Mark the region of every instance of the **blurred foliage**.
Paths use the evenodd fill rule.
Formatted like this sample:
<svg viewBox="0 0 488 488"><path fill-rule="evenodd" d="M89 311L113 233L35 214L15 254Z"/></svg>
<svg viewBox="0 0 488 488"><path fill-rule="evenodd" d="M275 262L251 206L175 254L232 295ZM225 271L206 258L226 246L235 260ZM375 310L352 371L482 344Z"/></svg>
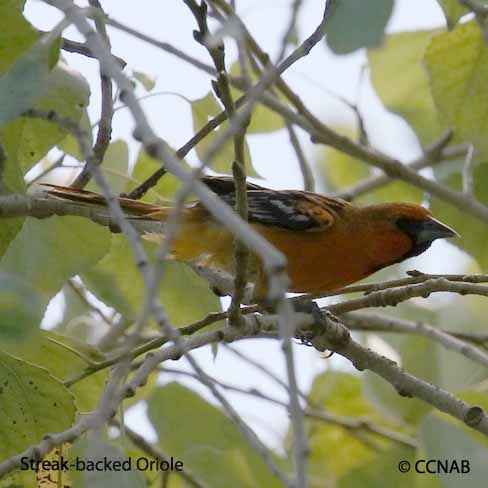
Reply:
<svg viewBox="0 0 488 488"><path fill-rule="evenodd" d="M76 408L73 395L64 385L47 370L15 357L0 350L0 409L2 413L0 417L0 429L2 441L0 445L0 459L5 459L21 452L30 446L39 443L45 434L58 432L68 429L74 422Z"/></svg>
<svg viewBox="0 0 488 488"><path fill-rule="evenodd" d="M325 39L328 46L335 54L348 54L358 49L366 47L375 47L382 43L385 28L393 9L394 0L371 0L367 2L359 2L355 0L343 0L332 6L331 13L325 29L326 35Z"/></svg>
<svg viewBox="0 0 488 488"><path fill-rule="evenodd" d="M0 261L0 270L20 275L41 293L45 304L58 292L68 278L89 269L94 265L107 253L110 244L108 231L86 219L78 217L53 217L46 221L31 218L27 219L22 229L15 238Z"/></svg>
<svg viewBox="0 0 488 488"><path fill-rule="evenodd" d="M137 157L130 179L127 183L125 191L128 194L141 183L156 171L161 168L161 164L156 160L148 155L142 147ZM164 177L159 179L156 185L149 190L140 200L151 203L166 204L172 199L181 185L178 179L171 174L165 174ZM187 164L183 160L182 164Z"/></svg>
<svg viewBox="0 0 488 488"><path fill-rule="evenodd" d="M449 28L453 28L455 26L462 16L466 14L467 12L466 8L457 0L437 0L441 7L446 18L446 21Z"/></svg>
<svg viewBox="0 0 488 488"><path fill-rule="evenodd" d="M83 279L94 294L105 303L114 308L130 321L134 321L144 305L145 290L141 273L134 261L131 249L125 237L118 235L113 235L110 250L97 265L83 273ZM159 291L159 297L172 324L179 326L186 325L202 318L210 312L215 312L221 309L219 300L209 288L207 283L190 268L182 263L170 260L164 262L164 272ZM144 243L147 251L152 255L156 247L153 243ZM186 306L189 297L198 297L191 307Z"/></svg>
<svg viewBox="0 0 488 488"><path fill-rule="evenodd" d="M265 133L272 132L285 128L285 123L283 117L282 117L272 110L261 104L257 104L253 109L249 125L246 130L247 134ZM241 75L239 61L232 64L230 71L231 76L237 76ZM254 70L250 70L249 76L251 84L255 84L259 81L259 77ZM231 93L234 100L238 99L242 95L241 91L231 87ZM275 94L283 103L287 104L285 97L280 94Z"/></svg>
<svg viewBox="0 0 488 488"><path fill-rule="evenodd" d="M108 147L104 157L101 169L103 175L115 194L121 193L125 190L127 182L127 176L129 169L129 151L127 142L120 140L114 140ZM95 182L92 179L87 186L86 189L90 191L98 191L99 189Z"/></svg>
<svg viewBox="0 0 488 488"><path fill-rule="evenodd" d="M158 434L159 444L163 452L171 453L174 457L183 461L185 467L206 485L216 488L226 488L230 486L237 488L251 488L259 486L270 488L282 486L278 479L273 475L265 463L238 430L230 419L219 409L209 404L194 392L176 383L172 383L156 389L148 402L150 419ZM271 453L277 463L283 464L284 460ZM181 429L182 420L185 428ZM164 415L160 414L164 409Z"/></svg>
<svg viewBox="0 0 488 488"><path fill-rule="evenodd" d="M210 91L205 97L192 101L193 130L196 133L212 119L224 110ZM234 159L234 147L232 139L225 142L212 160L208 167L219 173L228 174L232 174L232 163ZM222 132L228 130L229 126L228 120L226 121L196 145L196 152L201 161L209 148L213 147L214 142ZM251 156L247 142L245 142L244 151L246 174L252 177L259 177L252 164Z"/></svg>
<svg viewBox="0 0 488 488"><path fill-rule="evenodd" d="M387 449L390 444L379 437L364 430L349 430L330 422L321 422L310 418L306 421L311 452L310 459L310 475L312 482L312 487L322 487L324 479L339 481L349 472L374 461L378 454L378 448ZM399 423L392 418L388 419L374 407L364 394L361 379L351 374L331 371L322 374L316 377L310 391L309 400L312 405L323 408L326 412L340 416L359 418L377 425L392 426L402 429Z"/></svg>
<svg viewBox="0 0 488 488"><path fill-rule="evenodd" d="M451 226L459 233L460 237L452 240L452 243L469 254L476 259L482 271L488 270L488 250L485 241L481 236L486 233L486 226L478 219L463 212L459 209L436 198L433 198L431 204L432 211L437 217ZM479 201L487 206L488 202L488 166L484 163L474 168L473 175L474 188L473 189L474 194ZM453 173L443 183L447 184L450 188L457 191L461 191L462 187L462 176L458 173Z"/></svg>
<svg viewBox="0 0 488 488"><path fill-rule="evenodd" d="M61 382L72 379L81 373L92 364L104 360L105 356L95 348L80 340L59 335L53 332L41 331L36 340L22 342L14 348L10 348L10 352L34 365L44 368ZM108 370L103 370L76 383L69 388L74 397L77 408L81 411L91 411L96 407L104 388L108 375Z"/></svg>
<svg viewBox="0 0 488 488"><path fill-rule="evenodd" d="M31 286L29 282L24 280L18 275L0 271L0 347L6 345L11 346L17 342L31 337L38 330L38 326L43 316L43 308L41 299L35 289Z"/></svg>
<svg viewBox="0 0 488 488"><path fill-rule="evenodd" d="M452 31L440 33L432 38L425 55L425 62L429 77L433 97L441 124L452 128L454 132L454 141L469 142L475 145L478 157L483 160L488 156L488 143L486 137L488 126L486 114L488 110L488 100L485 94L485 81L488 74L488 52L483 34L475 20L456 26Z"/></svg>
<svg viewBox="0 0 488 488"><path fill-rule="evenodd" d="M337 150L333 148L327 148L320 151L317 161L317 168L327 192L334 193L353 185L373 174L371 166L359 160ZM401 181L392 181L377 189L360 196L355 201L361 204L371 204L395 201L408 201L416 203L420 203L422 199L422 191L413 186ZM336 128L337 132L350 136L354 131Z"/></svg>
<svg viewBox="0 0 488 488"><path fill-rule="evenodd" d="M439 122L438 117L430 89L429 80L424 65L424 55L432 37L438 31L432 30L422 31L404 32L385 36L385 44L381 48L368 50L368 58L373 86L385 107L403 118L412 128L422 144L428 144L438 137L446 126Z"/></svg>

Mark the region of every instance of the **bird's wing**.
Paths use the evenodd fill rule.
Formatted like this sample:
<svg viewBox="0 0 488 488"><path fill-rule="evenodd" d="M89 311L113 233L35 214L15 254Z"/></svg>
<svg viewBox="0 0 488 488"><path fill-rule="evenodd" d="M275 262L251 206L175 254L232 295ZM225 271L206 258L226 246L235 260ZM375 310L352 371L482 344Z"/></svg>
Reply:
<svg viewBox="0 0 488 488"><path fill-rule="evenodd" d="M235 189L235 185L234 178L230 177L214 176L205 176L200 179L204 183L215 193L220 196L224 194L233 193ZM266 188L260 186L253 183L247 181L246 186L248 190L266 190Z"/></svg>
<svg viewBox="0 0 488 488"><path fill-rule="evenodd" d="M249 221L278 227L289 230L312 231L324 230L332 226L336 217L348 203L341 200L310 192L290 190L279 191L268 189L249 183L247 193ZM203 181L222 199L231 206L235 205L234 183L232 179L212 178L212 182Z"/></svg>

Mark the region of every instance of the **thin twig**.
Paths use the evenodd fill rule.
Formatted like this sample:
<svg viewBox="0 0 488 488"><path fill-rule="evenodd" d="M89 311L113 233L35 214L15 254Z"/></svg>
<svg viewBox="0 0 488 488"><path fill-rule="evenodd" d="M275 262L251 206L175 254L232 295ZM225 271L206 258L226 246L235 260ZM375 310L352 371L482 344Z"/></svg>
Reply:
<svg viewBox="0 0 488 488"><path fill-rule="evenodd" d="M61 48L68 52L80 54L87 57L91 58L96 59L96 58L85 44L64 38L61 38ZM121 58L115 55L114 57L123 69L127 65L126 61Z"/></svg>
<svg viewBox="0 0 488 488"><path fill-rule="evenodd" d="M114 113L114 107L112 81L110 77L100 68L101 92L101 113L96 140L93 149L94 158L91 164L98 165L102 164L104 157L110 143L112 130L112 121ZM87 164L71 185L72 188L82 189L87 185L91 178L92 174L92 170ZM95 25L109 52L111 48L110 38L107 34L105 22L102 16L95 17ZM103 12L103 10L99 0L89 0L89 5Z"/></svg>
<svg viewBox="0 0 488 488"><path fill-rule="evenodd" d="M363 418L355 418L336 415L316 406L308 405L304 410L304 415L309 418L338 426L343 428L360 441L371 447L378 449L377 445L371 443L370 439L362 435L356 435L365 432L372 433L384 438L411 448L416 448L417 444L416 440L406 435L401 434L379 426L367 419ZM250 388L244 388L230 384L211 378L214 383L219 387L225 390L255 397L288 409L289 405L285 402L269 395L254 387ZM199 380L198 376L190 372L174 369L163 366L158 369L164 373L176 374L190 377L194 379Z"/></svg>
<svg viewBox="0 0 488 488"><path fill-rule="evenodd" d="M76 282L72 279L68 279L67 283L69 287L77 296L83 303L87 308L96 314L100 318L108 325L112 325L112 320L97 306L90 301L87 296L86 289L80 284Z"/></svg>
<svg viewBox="0 0 488 488"><path fill-rule="evenodd" d="M393 331L419 335L430 338L444 346L447 349L455 351L473 361L488 367L488 354L479 348L457 337L451 332L445 331L424 322L414 322L378 314L354 312L342 315L351 329L360 330L367 330L371 329L389 331Z"/></svg>
<svg viewBox="0 0 488 488"><path fill-rule="evenodd" d="M312 172L310 168L309 164L306 159L299 140L296 134L296 132L292 124L286 122L286 125L289 136L290 142L296 154L303 180L304 189L308 191L314 191L315 183Z"/></svg>
<svg viewBox="0 0 488 488"><path fill-rule="evenodd" d="M111 424L116 426L119 430L131 440L133 444L146 454L159 461L168 461L169 457L163 453L159 447L152 444L141 435L126 425L122 426L120 420L113 418L110 422ZM176 471L175 473L185 480L191 486L195 488L206 488L206 485L196 479L194 475L189 472L187 467L183 466L182 471Z"/></svg>

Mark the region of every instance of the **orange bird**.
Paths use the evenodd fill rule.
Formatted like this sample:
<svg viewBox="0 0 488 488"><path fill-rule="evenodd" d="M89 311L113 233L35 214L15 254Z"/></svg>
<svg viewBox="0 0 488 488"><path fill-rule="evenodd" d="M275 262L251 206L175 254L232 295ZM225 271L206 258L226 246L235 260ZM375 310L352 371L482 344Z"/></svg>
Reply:
<svg viewBox="0 0 488 488"><path fill-rule="evenodd" d="M383 268L420 254L427 250L435 239L455 237L456 232L434 218L428 209L412 203L387 203L360 207L340 199L306 191L268 189L254 184L247 184L249 220L252 227L287 257L287 271L290 281L289 292L321 294L348 285L364 278ZM195 262L232 273L234 262L233 236L213 218L201 203L196 202L185 207L181 224L173 245L173 257L178 260ZM120 197L121 206L128 216L146 220L166 221L172 207L165 207ZM49 185L48 195L89 205L106 205L104 197L91 192ZM234 182L231 178L205 177L201 180L223 200L231 206L235 204ZM266 296L266 280L258 258L253 258L250 265L249 280L255 283L255 298L259 300Z"/></svg>

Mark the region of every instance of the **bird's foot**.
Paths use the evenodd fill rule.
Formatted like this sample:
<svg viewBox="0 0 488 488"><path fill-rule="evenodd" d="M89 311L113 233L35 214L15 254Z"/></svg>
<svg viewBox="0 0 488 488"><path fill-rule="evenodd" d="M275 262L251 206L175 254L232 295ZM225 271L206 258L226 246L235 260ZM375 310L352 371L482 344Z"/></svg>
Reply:
<svg viewBox="0 0 488 488"><path fill-rule="evenodd" d="M314 338L323 334L327 327L327 322L329 318L337 319L328 311L322 311L315 301L311 300L298 300L293 303L295 312L304 313L312 315L314 322L310 330L303 331L297 330L295 337L303 344L307 346L314 346L313 341Z"/></svg>

